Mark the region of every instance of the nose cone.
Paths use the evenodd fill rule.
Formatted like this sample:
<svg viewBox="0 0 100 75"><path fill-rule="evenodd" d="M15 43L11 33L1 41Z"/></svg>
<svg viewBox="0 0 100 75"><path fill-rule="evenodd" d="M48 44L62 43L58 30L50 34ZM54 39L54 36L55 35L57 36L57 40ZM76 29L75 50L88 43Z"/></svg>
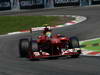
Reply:
<svg viewBox="0 0 100 75"><path fill-rule="evenodd" d="M54 44L60 44L62 42L57 38L53 38L52 40L51 38L51 43Z"/></svg>

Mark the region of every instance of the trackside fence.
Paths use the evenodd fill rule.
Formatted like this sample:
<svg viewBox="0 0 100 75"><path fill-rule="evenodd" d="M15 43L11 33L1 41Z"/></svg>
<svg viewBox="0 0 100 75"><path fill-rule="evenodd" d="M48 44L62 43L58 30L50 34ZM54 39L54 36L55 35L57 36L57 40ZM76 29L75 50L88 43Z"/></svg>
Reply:
<svg viewBox="0 0 100 75"><path fill-rule="evenodd" d="M46 8L52 8L57 7L72 6L84 6L95 5L100 4L100 0L0 0L0 10L11 10L15 9L13 10L17 9L15 10L26 9L31 9Z"/></svg>

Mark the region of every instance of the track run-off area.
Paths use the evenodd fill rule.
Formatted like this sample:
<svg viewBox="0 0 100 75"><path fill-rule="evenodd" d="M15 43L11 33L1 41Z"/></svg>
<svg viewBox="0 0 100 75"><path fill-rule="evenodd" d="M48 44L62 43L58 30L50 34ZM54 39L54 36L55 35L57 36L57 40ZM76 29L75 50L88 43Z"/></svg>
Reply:
<svg viewBox="0 0 100 75"><path fill-rule="evenodd" d="M56 60L52 60L42 59L38 61L29 61L28 59L24 58L19 58L18 46L19 40L19 39L24 38L30 38L31 34L30 33L27 33L23 34L18 34L10 36L0 36L0 75L42 75L40 74L45 75L100 75L100 57L94 56L80 56L80 58L69 58L71 59L65 58L60 58ZM98 6L94 7L73 7L69 8L65 7L66 8L48 9L41 9L28 11L14 12L0 12L0 15L12 15L10 16L19 15L31 15L35 16L42 15L73 15L86 16L87 18L87 20L83 22L79 23L75 25L59 28L53 29L54 34L59 33L63 34L70 37L71 36L76 36L78 37L80 41L96 38L99 38L100 36L100 9L99 11L100 7ZM33 35L34 38L36 39L36 38L40 33L40 31L35 31Z"/></svg>

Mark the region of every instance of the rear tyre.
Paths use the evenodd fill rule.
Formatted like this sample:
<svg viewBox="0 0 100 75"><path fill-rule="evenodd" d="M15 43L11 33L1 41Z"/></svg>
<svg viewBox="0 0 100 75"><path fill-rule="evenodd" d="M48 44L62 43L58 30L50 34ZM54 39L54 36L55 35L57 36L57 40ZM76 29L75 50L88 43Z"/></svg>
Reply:
<svg viewBox="0 0 100 75"><path fill-rule="evenodd" d="M72 57L70 58L79 58L80 54L74 54L70 56Z"/></svg>
<svg viewBox="0 0 100 75"><path fill-rule="evenodd" d="M27 39L21 39L19 43L19 51L20 57L27 57L28 53L28 50L30 45L30 41Z"/></svg>
<svg viewBox="0 0 100 75"><path fill-rule="evenodd" d="M80 48L79 41L80 40L76 37L72 37L70 38L69 47L70 49L79 48ZM78 52L78 54L74 54L70 57L77 58L80 56L81 52L81 50L76 51Z"/></svg>
<svg viewBox="0 0 100 75"><path fill-rule="evenodd" d="M76 37L72 37L70 38L69 47L72 48L80 48L79 41L80 40Z"/></svg>

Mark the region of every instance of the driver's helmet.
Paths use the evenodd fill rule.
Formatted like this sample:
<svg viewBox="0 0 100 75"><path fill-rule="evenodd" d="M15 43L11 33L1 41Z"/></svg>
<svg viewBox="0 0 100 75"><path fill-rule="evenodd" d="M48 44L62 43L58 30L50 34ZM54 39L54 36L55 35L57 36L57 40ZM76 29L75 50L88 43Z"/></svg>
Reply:
<svg viewBox="0 0 100 75"><path fill-rule="evenodd" d="M46 32L46 36L49 37L53 36L52 35L52 33L50 32Z"/></svg>

